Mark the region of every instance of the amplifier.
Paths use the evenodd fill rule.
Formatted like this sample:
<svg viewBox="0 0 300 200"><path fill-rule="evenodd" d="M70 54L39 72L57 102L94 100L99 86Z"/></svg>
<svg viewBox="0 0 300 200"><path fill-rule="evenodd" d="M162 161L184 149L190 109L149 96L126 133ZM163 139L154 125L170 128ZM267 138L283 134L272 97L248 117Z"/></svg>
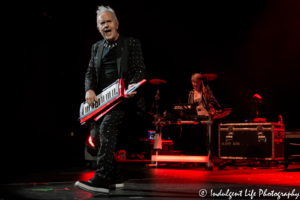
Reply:
<svg viewBox="0 0 300 200"><path fill-rule="evenodd" d="M218 154L221 159L230 159L271 160L284 160L284 138L285 126L281 123L266 122L264 123L235 123L219 124L218 133Z"/></svg>

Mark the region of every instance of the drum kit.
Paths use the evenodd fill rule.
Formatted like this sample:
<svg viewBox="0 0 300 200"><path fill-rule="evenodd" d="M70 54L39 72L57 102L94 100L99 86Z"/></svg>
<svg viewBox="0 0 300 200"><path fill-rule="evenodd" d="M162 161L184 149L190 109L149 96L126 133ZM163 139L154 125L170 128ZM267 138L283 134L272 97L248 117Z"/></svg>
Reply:
<svg viewBox="0 0 300 200"><path fill-rule="evenodd" d="M213 168L212 162L211 145L211 127L215 119L219 119L224 117L230 114L232 108L225 108L218 110L214 112L208 110L208 116L204 120L200 117L197 117L191 120L182 120L182 118L178 118L177 121L171 121L166 119L166 113L161 117L158 110L159 108L160 90L159 90L161 86L166 85L167 81L160 79L151 79L149 83L157 86L157 91L155 97L155 101L152 107L153 108L155 103L156 113L147 112L154 117L154 121L152 122L156 127L155 141L153 149L154 149L157 155L153 155L151 160L157 162L153 166L157 166L158 161L163 161L162 157L170 162L172 161L176 162L176 156L169 156L168 158L160 156L158 156L158 150L162 148L162 127L166 125L170 125L175 124L180 125L187 124L191 124L195 125L200 124L206 124L208 131L208 156L204 156L205 158L203 159L199 156L188 156L187 160L190 160L190 157L194 157L198 159L198 162L203 162L207 163L206 168L211 172ZM207 86L207 92L212 98L208 98L208 105L212 104L212 99L215 101L220 109L220 106L213 95L209 87L209 81L215 80L218 76L214 74L202 74L198 79L202 80L206 80ZM182 161L182 156L181 159Z"/></svg>

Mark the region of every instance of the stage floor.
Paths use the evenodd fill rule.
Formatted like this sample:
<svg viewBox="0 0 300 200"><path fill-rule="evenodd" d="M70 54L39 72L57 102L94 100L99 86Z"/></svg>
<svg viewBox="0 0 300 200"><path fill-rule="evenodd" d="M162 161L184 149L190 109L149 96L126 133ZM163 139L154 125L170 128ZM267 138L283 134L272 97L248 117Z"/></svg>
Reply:
<svg viewBox="0 0 300 200"><path fill-rule="evenodd" d="M146 167L146 163L130 163L118 163L124 179L125 186L123 190L111 190L109 195L93 196L91 193L80 190L74 187L74 183L78 180L82 180L86 181L93 176L94 170L82 166L68 167L57 167L54 169L41 169L24 174L16 175L17 171L7 173L2 171L1 176L14 172L13 178L2 179L0 187L0 200L32 199L41 200L57 200L62 199L66 200L83 199L116 199L120 200L129 199L164 199L168 200L175 199L181 200L186 199L230 199L230 193L233 199L251 199L251 195L255 199L277 199L276 194L284 195L289 193L293 195L289 199L296 199L296 195L300 193L300 163L296 163L290 164L287 170L283 170L283 165L280 164L275 167L238 165L234 166L227 166L222 170L218 170L216 166L213 171L206 171L203 163L196 166L192 164L174 164L169 166L154 168ZM199 194L205 196L200 198ZM287 199L285 196L280 199Z"/></svg>

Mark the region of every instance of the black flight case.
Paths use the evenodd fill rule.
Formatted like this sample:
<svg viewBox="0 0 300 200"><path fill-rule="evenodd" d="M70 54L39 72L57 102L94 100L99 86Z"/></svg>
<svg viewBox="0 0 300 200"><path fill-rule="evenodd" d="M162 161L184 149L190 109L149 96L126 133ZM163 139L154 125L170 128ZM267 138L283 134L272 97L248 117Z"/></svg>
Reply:
<svg viewBox="0 0 300 200"><path fill-rule="evenodd" d="M219 158L223 159L242 160L284 160L284 138L285 126L281 123L267 122L261 123L233 123L219 124L218 133L218 150Z"/></svg>

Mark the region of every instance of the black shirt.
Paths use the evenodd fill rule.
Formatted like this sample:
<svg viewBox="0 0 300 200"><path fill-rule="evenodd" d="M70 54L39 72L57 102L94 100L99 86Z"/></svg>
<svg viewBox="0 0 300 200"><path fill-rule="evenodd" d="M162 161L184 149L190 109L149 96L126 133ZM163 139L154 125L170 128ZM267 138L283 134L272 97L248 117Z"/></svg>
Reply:
<svg viewBox="0 0 300 200"><path fill-rule="evenodd" d="M103 51L101 59L101 62L100 75L97 90L96 89L96 94L98 94L102 92L102 90L108 86L120 77L118 76L117 61L117 41L119 40L117 40L111 43L106 43L105 41L105 44L103 48Z"/></svg>

